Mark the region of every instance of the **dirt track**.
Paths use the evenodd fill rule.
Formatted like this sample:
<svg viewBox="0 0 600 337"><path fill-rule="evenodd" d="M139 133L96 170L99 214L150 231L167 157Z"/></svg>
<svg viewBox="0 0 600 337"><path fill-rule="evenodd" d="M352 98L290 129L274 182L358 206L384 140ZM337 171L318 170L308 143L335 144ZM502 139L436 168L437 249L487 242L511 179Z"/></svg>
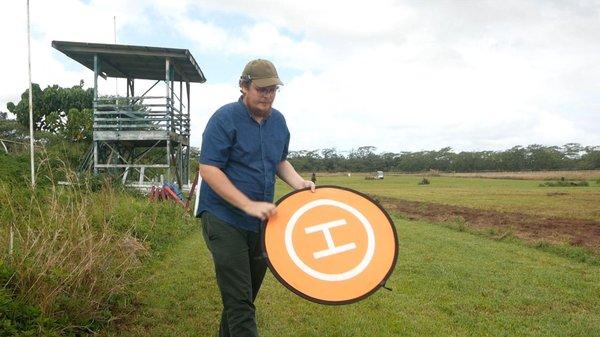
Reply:
<svg viewBox="0 0 600 337"><path fill-rule="evenodd" d="M483 229L496 229L500 236L510 234L529 242L538 242L542 240L552 243L568 243L574 245L586 247L596 254L600 254L600 222L591 220L585 220L550 217L538 217L526 214L502 212L469 208L465 207L434 203L403 200L376 196L375 197L388 212L399 213L410 219L422 219L437 222L464 222L473 227Z"/></svg>

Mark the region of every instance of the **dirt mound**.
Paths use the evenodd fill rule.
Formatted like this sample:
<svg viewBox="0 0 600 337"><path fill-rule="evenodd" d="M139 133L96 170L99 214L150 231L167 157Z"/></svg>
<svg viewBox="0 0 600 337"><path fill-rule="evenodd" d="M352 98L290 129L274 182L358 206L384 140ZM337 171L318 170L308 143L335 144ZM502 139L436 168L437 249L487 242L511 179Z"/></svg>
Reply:
<svg viewBox="0 0 600 337"><path fill-rule="evenodd" d="M538 242L543 240L550 243L566 243L586 247L596 254L600 254L600 221L586 220L552 217L546 217L517 213L502 212L427 202L412 201L376 196L375 197L387 211L401 214L411 219L421 219L436 222L464 222L473 227L486 229L491 228L496 229L501 233L509 233L521 239L531 242Z"/></svg>

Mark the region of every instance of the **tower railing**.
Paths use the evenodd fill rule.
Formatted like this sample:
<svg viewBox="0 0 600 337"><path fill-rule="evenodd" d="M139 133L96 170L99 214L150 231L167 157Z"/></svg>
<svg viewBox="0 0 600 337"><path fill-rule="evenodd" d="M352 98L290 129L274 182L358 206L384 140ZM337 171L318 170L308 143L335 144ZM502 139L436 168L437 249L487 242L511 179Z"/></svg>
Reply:
<svg viewBox="0 0 600 337"><path fill-rule="evenodd" d="M131 97L113 96L104 96L94 100L94 131L124 131L128 130L137 131L169 131L184 136L189 136L190 132L190 124L189 115L180 112L186 107L176 101L174 105L170 97L158 96L135 96Z"/></svg>

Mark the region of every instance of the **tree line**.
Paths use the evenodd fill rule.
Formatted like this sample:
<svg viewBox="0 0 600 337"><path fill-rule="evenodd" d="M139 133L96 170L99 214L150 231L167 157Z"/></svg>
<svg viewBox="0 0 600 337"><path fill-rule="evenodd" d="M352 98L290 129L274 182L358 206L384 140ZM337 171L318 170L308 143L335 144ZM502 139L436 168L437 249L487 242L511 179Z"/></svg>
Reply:
<svg viewBox="0 0 600 337"><path fill-rule="evenodd" d="M425 151L392 153L392 152L377 153L375 146L362 146L344 155L333 148L314 150L290 151L289 160L299 171L312 172L371 172L375 171L420 172L435 170L450 172L510 171L569 170L583 170L600 169L600 146L586 146L576 143L569 143L562 146L547 146L536 144L525 146L516 146L503 151L465 151L457 152L448 146L437 151Z"/></svg>
<svg viewBox="0 0 600 337"><path fill-rule="evenodd" d="M562 146L547 146L536 144L525 146L516 146L503 151L462 151L458 153L449 147L434 151L401 152L397 153L388 152L378 153L375 146L362 146L343 155L334 148L294 151L290 152L289 159L298 170L307 172L311 171L328 172L368 172L377 171L420 172L432 170L463 172L492 171L563 170L579 170L600 169L600 146L586 146L576 143L569 143ZM34 130L44 131L70 141L90 142L92 137L93 111L93 89L84 87L83 80L81 83L70 88L64 88L57 85L49 86L42 90L38 84L33 84L34 118ZM16 116L18 123L26 127L29 125L29 91L25 90L16 104L12 102L7 104L7 109Z"/></svg>

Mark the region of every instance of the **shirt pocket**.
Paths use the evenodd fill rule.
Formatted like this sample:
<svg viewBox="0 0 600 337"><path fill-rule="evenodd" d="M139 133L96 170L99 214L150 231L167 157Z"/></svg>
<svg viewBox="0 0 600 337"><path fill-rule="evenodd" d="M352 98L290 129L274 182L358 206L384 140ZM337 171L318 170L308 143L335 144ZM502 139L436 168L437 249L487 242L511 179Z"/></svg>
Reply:
<svg viewBox="0 0 600 337"><path fill-rule="evenodd" d="M260 148L260 144L257 140L245 139L243 137L239 137L232 147L231 159L243 163L247 165L252 165L252 163L256 161L260 161L261 155Z"/></svg>
<svg viewBox="0 0 600 337"><path fill-rule="evenodd" d="M270 134L268 138L265 139L263 143L265 147L266 158L271 165L277 166L281 160L282 155L287 142L287 136L282 132Z"/></svg>

